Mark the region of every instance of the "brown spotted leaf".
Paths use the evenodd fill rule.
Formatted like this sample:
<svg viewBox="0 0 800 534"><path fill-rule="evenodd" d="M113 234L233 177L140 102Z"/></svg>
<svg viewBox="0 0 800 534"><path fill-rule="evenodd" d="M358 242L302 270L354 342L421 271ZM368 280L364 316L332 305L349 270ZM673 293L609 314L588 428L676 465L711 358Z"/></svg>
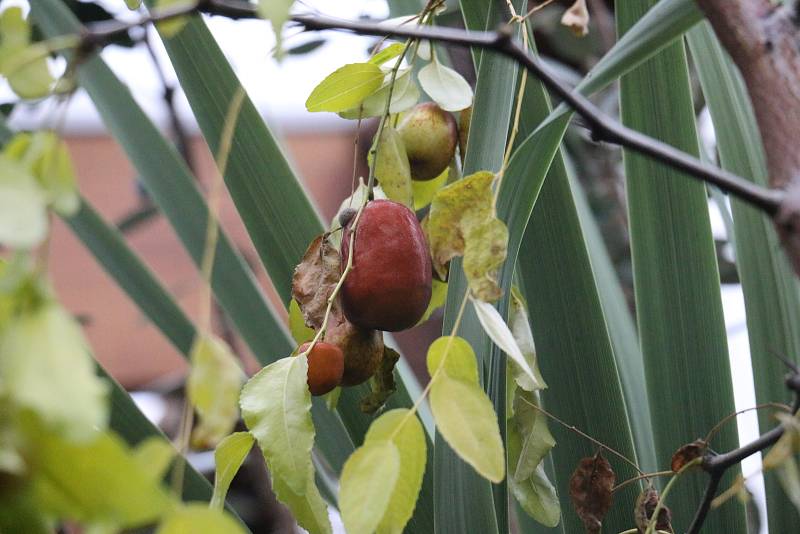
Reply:
<svg viewBox="0 0 800 534"><path fill-rule="evenodd" d="M658 492L654 488L649 488L640 493L637 499L634 510L634 515L635 521L639 534L644 534L653 515L658 504L659 496ZM658 530L672 533L673 531L671 524L671 512L668 507L663 505L659 512L655 527Z"/></svg>
<svg viewBox="0 0 800 534"><path fill-rule="evenodd" d="M384 347L384 353L378 370L375 374L371 383L371 392L364 397L360 403L360 408L363 413L373 414L384 405L386 401L396 390L396 385L394 379L394 368L400 356L397 352L388 347Z"/></svg>
<svg viewBox="0 0 800 534"><path fill-rule="evenodd" d="M320 328L324 318L328 300L341 275L340 256L338 251L329 240L327 235L323 234L314 239L309 246L301 262L295 269L292 284L292 296L298 303L304 319L307 325L315 329Z"/></svg>
<svg viewBox="0 0 800 534"><path fill-rule="evenodd" d="M681 447L673 454L671 462L671 468L674 473L678 472L688 463L704 455L707 449L708 444L703 439L698 439Z"/></svg>
<svg viewBox="0 0 800 534"><path fill-rule="evenodd" d="M608 462L599 451L595 456L582 458L571 478L569 486L572 504L583 523L588 534L596 534L601 532L602 522L612 503L613 496L612 491L616 480L615 473Z"/></svg>

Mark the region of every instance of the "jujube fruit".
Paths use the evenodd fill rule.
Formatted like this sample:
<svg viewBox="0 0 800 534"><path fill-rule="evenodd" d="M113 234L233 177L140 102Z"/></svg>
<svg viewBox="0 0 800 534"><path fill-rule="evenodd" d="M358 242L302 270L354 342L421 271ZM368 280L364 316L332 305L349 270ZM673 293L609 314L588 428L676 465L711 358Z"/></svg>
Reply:
<svg viewBox="0 0 800 534"><path fill-rule="evenodd" d="M428 306L431 296L431 266L426 239L414 212L402 204L388 200L375 200L368 203L361 214L355 234L355 246L353 250L353 269L348 273L341 290L341 303L346 318L358 327L388 331L399 331L412 327L420 320ZM351 237L348 224L342 243L341 261L343 270L348 260Z"/></svg>
<svg viewBox="0 0 800 534"><path fill-rule="evenodd" d="M344 370L344 355L342 350L334 344L323 342L317 342L307 356L308 362L307 384L312 395L316 396L323 395L331 391L341 383ZM304 352L310 344L308 342L301 345L299 349L300 353Z"/></svg>
<svg viewBox="0 0 800 534"><path fill-rule="evenodd" d="M451 114L443 110L433 102L427 102L416 106L406 113L397 129L405 146L407 156L409 161L412 179L423 181L434 179L442 173L449 165L455 153L456 145L458 141L458 128L455 120Z"/></svg>

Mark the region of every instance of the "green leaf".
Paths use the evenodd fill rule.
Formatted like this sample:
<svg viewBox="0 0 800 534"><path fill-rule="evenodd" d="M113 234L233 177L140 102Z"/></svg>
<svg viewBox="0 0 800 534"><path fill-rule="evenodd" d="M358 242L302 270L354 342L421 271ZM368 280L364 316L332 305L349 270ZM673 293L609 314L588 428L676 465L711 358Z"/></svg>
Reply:
<svg viewBox="0 0 800 534"><path fill-rule="evenodd" d="M289 306L289 325L292 336L298 345L313 339L315 332L312 328L308 327L306 324L299 306L296 300L291 299Z"/></svg>
<svg viewBox="0 0 800 534"><path fill-rule="evenodd" d="M420 210L427 206L432 202L436 192L447 184L450 171L449 167L437 177L431 180L425 181L412 180L412 186L414 202L414 210Z"/></svg>
<svg viewBox="0 0 800 534"><path fill-rule="evenodd" d="M496 308L491 304L472 298L471 300L478 318L485 332L497 346L507 354L522 372L528 381L533 384L533 389L543 389L543 384L538 383L537 373L535 373L520 349L511 331Z"/></svg>
<svg viewBox="0 0 800 534"><path fill-rule="evenodd" d="M181 16L162 21L155 23L160 34L166 39L170 39L178 35L185 27L189 20L188 16ZM158 0L154 3L158 9L173 8L178 9L182 7L186 7L196 4L195 0Z"/></svg>
<svg viewBox="0 0 800 534"><path fill-rule="evenodd" d="M244 422L257 441L274 475L282 480L296 494L303 495L306 490L309 475L312 471L311 450L314 439L314 427L310 416L311 400L307 384L308 361L305 356L283 358L265 367L248 381L241 392L240 405Z"/></svg>
<svg viewBox="0 0 800 534"><path fill-rule="evenodd" d="M443 280L447 275L447 264L452 258L464 255L463 267L472 292L479 300L490 301L496 300L503 294L494 277L494 272L505 260L508 234L505 224L494 216L492 186L494 174L487 171L481 171L466 177L438 191L432 203L426 228L434 267Z"/></svg>
<svg viewBox="0 0 800 534"><path fill-rule="evenodd" d="M238 420L238 400L244 374L238 359L223 340L209 333L202 333L197 337L190 354L191 369L187 378L186 388L189 401L199 415L199 423L192 431L192 442L196 448L212 447L230 433Z"/></svg>
<svg viewBox="0 0 800 534"><path fill-rule="evenodd" d="M518 432L521 439L520 448L518 452L517 460L513 463L509 462L513 469L511 476L519 481L529 478L542 461L547 453L554 447L556 443L548 428L546 416L535 407L540 404L535 394L517 389L514 398L514 412L511 422Z"/></svg>
<svg viewBox="0 0 800 534"><path fill-rule="evenodd" d="M437 339L429 346L427 356L427 368L432 378L440 367L443 366L443 371L451 377L471 383L478 384L479 379L476 358L473 349L465 339L455 336L442 336Z"/></svg>
<svg viewBox="0 0 800 534"><path fill-rule="evenodd" d="M259 0L257 9L260 16L270 21L276 38L276 54L279 58L282 54L282 33L283 25L289 20L289 12L295 0Z"/></svg>
<svg viewBox="0 0 800 534"><path fill-rule="evenodd" d="M0 14L0 73L6 77L13 91L22 98L34 99L46 96L49 92L54 79L50 73L47 63L48 52L41 45L31 44L31 28L28 21L24 18L20 7L9 7Z"/></svg>
<svg viewBox="0 0 800 534"><path fill-rule="evenodd" d="M433 383L430 392L430 404L438 429L445 440L463 460L473 466L478 473L492 482L499 483L505 477L505 455L498 425L497 417L491 401L479 385L456 378L451 378L449 374L445 373L439 375Z"/></svg>
<svg viewBox="0 0 800 534"><path fill-rule="evenodd" d="M156 531L156 534L192 534L200 532L207 532L217 534L242 534L246 532L240 524L220 510L209 508L203 503L190 503L174 510L167 516Z"/></svg>
<svg viewBox="0 0 800 534"><path fill-rule="evenodd" d="M86 523L100 523L113 525L120 529L142 526L152 522L172 507L172 499L161 487L150 471L141 468L140 462L121 440L111 433L96 433L95 438L87 443L77 444L61 439L58 435L41 433L32 439L36 443L29 451L36 460L36 470L33 476L34 489L39 506L50 514Z"/></svg>
<svg viewBox="0 0 800 534"><path fill-rule="evenodd" d="M95 374L89 346L75 320L55 302L45 302L34 309L25 311L12 318L0 333L0 375L4 392L8 399L18 406L32 411L50 427L69 440L85 441L94 437L99 429L105 428L108 419L107 384Z"/></svg>
<svg viewBox="0 0 800 534"><path fill-rule="evenodd" d="M134 458L138 463L141 470L149 475L153 481L158 482L162 480L177 452L175 448L167 441L160 436L150 436L138 444L132 452Z"/></svg>
<svg viewBox="0 0 800 534"><path fill-rule="evenodd" d="M441 64L437 59L419 70L418 78L423 90L443 109L447 111L459 111L472 105L473 94L469 83L456 71Z"/></svg>
<svg viewBox="0 0 800 534"><path fill-rule="evenodd" d="M223 507L228 490L232 481L252 447L255 438L248 432L234 432L221 441L214 452L215 464L214 492L208 507L220 509Z"/></svg>
<svg viewBox="0 0 800 534"><path fill-rule="evenodd" d="M286 482L272 473L272 488L279 500L289 508L298 524L311 534L328 534L332 532L326 504L319 492L314 482L313 473L309 476L302 494L300 495L292 491Z"/></svg>
<svg viewBox="0 0 800 534"><path fill-rule="evenodd" d="M375 148L375 176L387 197L408 207L413 207L411 177L410 167L404 144L399 134L394 128L387 124L384 128Z"/></svg>
<svg viewBox="0 0 800 534"><path fill-rule="evenodd" d="M380 534L401 534L413 513L422 484L426 461L426 447L424 430L417 417L407 409L395 409L386 412L373 422L365 438L365 443L388 441L392 442L399 453L399 475L387 508L376 530Z"/></svg>
<svg viewBox="0 0 800 534"><path fill-rule="evenodd" d="M379 51L370 58L369 62L377 65L381 65L390 60L399 56L405 50L406 44L402 43L393 43Z"/></svg>
<svg viewBox="0 0 800 534"><path fill-rule="evenodd" d="M726 333L720 295L719 276L709 218L705 186L686 175L644 156L623 149L625 168L637 318L648 386L657 457L666 458L683 445L702 435L728 414L735 411ZM621 116L626 125L696 156L698 148L693 101L683 43L679 41L667 47L657 55L622 78L620 89ZM695 479L676 487L669 496L675 524L688 524L705 490L705 481ZM711 532L737 532L746 524L743 507L729 506L710 514L704 528ZM616 11L618 32L624 34L655 2L620 2ZM715 438L715 448L732 449L738 445L736 424L725 426Z"/></svg>
<svg viewBox="0 0 800 534"><path fill-rule="evenodd" d="M533 378L529 377L525 371L512 360L509 361L512 366L514 380L519 387L527 391L531 391L548 388L537 365L536 352L532 331L530 327L527 307L515 286L512 290L509 312L509 324L512 335L526 362L533 373Z"/></svg>
<svg viewBox="0 0 800 534"><path fill-rule="evenodd" d="M389 113L394 114L399 113L411 108L418 102L420 95L419 90L413 79L412 69L406 69L398 72L395 78L394 87L391 91L391 104L389 108ZM386 104L390 90L391 74L387 74L381 87L371 95L367 96L359 106L340 112L339 115L344 118L353 119L382 116L386 110Z"/></svg>
<svg viewBox="0 0 800 534"><path fill-rule="evenodd" d="M368 441L354 452L345 464L341 475L340 484L339 504L345 528L349 534L371 534L376 530L387 510L400 474L400 454L397 446L391 441L384 439Z"/></svg>
<svg viewBox="0 0 800 534"><path fill-rule="evenodd" d="M48 224L46 204L46 196L33 177L24 167L4 156L0 156L0 244L13 248L33 248L44 240L48 231Z"/></svg>
<svg viewBox="0 0 800 534"><path fill-rule="evenodd" d="M384 78L384 74L377 65L370 63L354 63L343 66L332 73L316 86L306 101L306 108L311 112L327 111L334 112L341 112L357 106L368 96L380 88Z"/></svg>

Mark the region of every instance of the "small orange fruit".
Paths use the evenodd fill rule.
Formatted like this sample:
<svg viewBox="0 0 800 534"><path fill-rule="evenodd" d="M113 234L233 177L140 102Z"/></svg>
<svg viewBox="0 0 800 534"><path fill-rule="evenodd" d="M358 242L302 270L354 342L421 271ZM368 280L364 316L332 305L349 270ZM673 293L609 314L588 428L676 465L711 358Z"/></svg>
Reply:
<svg viewBox="0 0 800 534"><path fill-rule="evenodd" d="M331 391L341 383L344 370L344 356L342 350L334 344L323 342L317 342L308 355L308 365L307 384L312 395L317 396L323 395ZM307 342L301 345L298 352L303 353L311 343Z"/></svg>

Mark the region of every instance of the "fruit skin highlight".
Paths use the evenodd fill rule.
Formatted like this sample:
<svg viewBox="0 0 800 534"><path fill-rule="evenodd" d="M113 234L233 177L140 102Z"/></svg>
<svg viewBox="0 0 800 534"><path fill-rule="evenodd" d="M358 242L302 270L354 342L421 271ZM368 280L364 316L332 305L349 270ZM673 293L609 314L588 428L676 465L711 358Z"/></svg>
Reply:
<svg viewBox="0 0 800 534"><path fill-rule="evenodd" d="M369 202L363 209L355 234L355 244L352 269L347 276L341 289L341 303L346 318L358 327L395 332L412 327L421 319L430 301L432 271L426 238L414 212L398 202L380 199ZM348 224L342 244L341 262L343 271L348 260L351 237Z"/></svg>
<svg viewBox="0 0 800 534"><path fill-rule="evenodd" d="M455 153L455 148L458 141L458 127L453 116L431 101L416 106L406 113L397 129L405 147L410 166L412 179L422 181L434 179L447 169Z"/></svg>
<svg viewBox="0 0 800 534"><path fill-rule="evenodd" d="M307 356L308 362L307 384L312 395L317 396L323 395L331 391L341 383L344 370L344 355L342 350L334 344L323 342L317 342ZM297 352L301 353L308 349L310 341L301 345Z"/></svg>

